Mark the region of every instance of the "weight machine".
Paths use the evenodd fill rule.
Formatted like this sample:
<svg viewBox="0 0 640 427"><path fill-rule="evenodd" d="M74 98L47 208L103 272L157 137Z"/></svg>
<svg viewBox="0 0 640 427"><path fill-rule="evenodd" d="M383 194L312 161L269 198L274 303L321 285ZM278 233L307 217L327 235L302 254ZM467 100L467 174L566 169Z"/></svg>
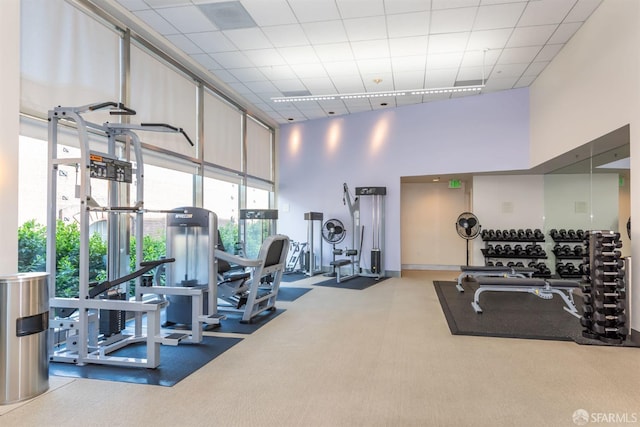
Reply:
<svg viewBox="0 0 640 427"><path fill-rule="evenodd" d="M352 240L350 249L344 250L349 259L337 260L331 263L338 269L337 283L359 276L379 278L384 277L385 273L383 264L384 230L384 197L386 193L386 187L356 187L355 196L352 200L347 184L343 183L343 202L349 209L352 224L351 229ZM372 267L368 270L364 270L361 265L364 236L364 228L360 222L360 200L361 196L372 196L373 201L372 208L372 245L370 259ZM339 267L351 265L351 274L342 277Z"/></svg>
<svg viewBox="0 0 640 427"><path fill-rule="evenodd" d="M260 246L267 237L277 233L278 210L274 209L240 209L239 218L239 244L236 250L242 256L253 258L257 257ZM254 233L258 232L257 237Z"/></svg>
<svg viewBox="0 0 640 427"><path fill-rule="evenodd" d="M311 277L322 272L322 260L323 256L322 239L320 238L322 230L321 230L323 218L323 214L318 212L306 212L304 215L304 220L307 221L307 251L304 252L303 261L305 275ZM319 249L319 258L316 258L317 252ZM319 246L315 244L319 242Z"/></svg>
<svg viewBox="0 0 640 427"><path fill-rule="evenodd" d="M144 208L144 166L140 139L134 131L146 131L180 133L193 146L187 134L182 129L165 124L92 123L84 119L84 114L109 108L111 115L134 115L135 111L115 101L76 107L56 107L48 112L49 128L48 166L47 269L50 279L49 359L53 361L83 365L88 363L155 368L160 364L160 344L175 345L182 341L198 342L201 337L194 327L192 336L185 334L160 335L160 313L170 302L163 296L173 290L165 286L158 292L146 282L147 274L162 264L174 262L174 258L143 262L143 218L145 212L188 214L183 210L149 210ZM62 297L56 293L57 176L61 166L75 166L79 180L76 190L79 205L77 215L79 219L80 233L78 298ZM90 283L90 223L91 213L107 213L107 279L99 283ZM79 143L80 157L58 157L58 144L61 122L75 127ZM132 358L112 354L118 350L135 343L146 343L146 358ZM92 183L94 179L107 181L108 199L106 206L101 206L92 195ZM209 304L209 313L204 314L198 309L205 290L199 289L188 294L193 298L195 309L199 322L216 314L216 304ZM129 273L128 254L130 227L134 227L136 240L136 270ZM134 313L133 332L124 332L125 312ZM129 200L129 188L134 178L137 184L135 205L131 206ZM208 285L209 299L215 301L216 283L215 272ZM100 151L96 136L106 139L106 151ZM128 299L130 282L134 285L134 300Z"/></svg>

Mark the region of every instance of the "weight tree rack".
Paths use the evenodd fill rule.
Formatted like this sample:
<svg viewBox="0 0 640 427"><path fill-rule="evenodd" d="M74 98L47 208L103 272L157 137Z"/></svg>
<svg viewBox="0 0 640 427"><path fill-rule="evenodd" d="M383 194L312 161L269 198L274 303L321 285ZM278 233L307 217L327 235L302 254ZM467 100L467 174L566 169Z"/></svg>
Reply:
<svg viewBox="0 0 640 427"><path fill-rule="evenodd" d="M584 338L596 339L609 344L621 344L625 341L629 331L627 319L626 304L626 293L625 264L619 250L622 246L620 239L620 234L612 231L590 231L585 237L584 243L588 251L588 258L584 257L584 262L587 266L589 274L585 275L582 285L583 299L584 303L583 308L584 313L580 320L581 325L585 328L582 333Z"/></svg>

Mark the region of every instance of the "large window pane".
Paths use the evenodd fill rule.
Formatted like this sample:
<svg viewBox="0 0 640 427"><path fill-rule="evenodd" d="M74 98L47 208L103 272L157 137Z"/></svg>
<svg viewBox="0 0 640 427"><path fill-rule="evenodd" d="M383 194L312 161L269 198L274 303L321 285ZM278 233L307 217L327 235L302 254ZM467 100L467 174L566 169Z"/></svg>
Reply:
<svg viewBox="0 0 640 427"><path fill-rule="evenodd" d="M209 177L205 177L203 184L203 207L216 213L218 220L218 227L223 245L226 251L233 253L235 245L238 239L238 184Z"/></svg>
<svg viewBox="0 0 640 427"><path fill-rule="evenodd" d="M272 134L270 130L250 117L248 115L247 120L247 174L267 180L273 180L272 165Z"/></svg>
<svg viewBox="0 0 640 427"><path fill-rule="evenodd" d="M21 98L21 111L42 115L55 106L78 106L107 101L117 101L119 92L119 34L64 1L38 0L21 0ZM108 119L108 115L102 113L95 121L102 123Z"/></svg>
<svg viewBox="0 0 640 427"><path fill-rule="evenodd" d="M204 99L204 160L210 163L238 171L240 171L242 166L242 115L240 111L209 92L205 90Z"/></svg>

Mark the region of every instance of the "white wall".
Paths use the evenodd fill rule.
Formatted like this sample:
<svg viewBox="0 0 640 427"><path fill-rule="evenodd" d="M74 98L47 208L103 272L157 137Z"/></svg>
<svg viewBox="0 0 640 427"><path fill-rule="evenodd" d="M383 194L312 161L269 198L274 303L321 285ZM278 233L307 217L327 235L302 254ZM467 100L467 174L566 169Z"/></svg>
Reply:
<svg viewBox="0 0 640 427"><path fill-rule="evenodd" d="M347 183L352 191L358 186L387 186L385 270L399 272L401 268L400 177L446 173L506 170L527 168L529 163L528 152L528 89L514 90L363 113L323 120L316 120L282 126L280 130L279 149L279 231L290 236L293 240L306 241L306 225L302 214L309 211L324 212L325 219L335 217L347 224L350 220L347 208L342 203L342 184ZM365 247L367 243L370 212L362 206L362 222L365 227ZM327 265L330 260L330 252L327 245L323 264Z"/></svg>
<svg viewBox="0 0 640 427"><path fill-rule="evenodd" d="M2 98L0 105L0 198L2 205L0 236L0 274L9 274L17 272L18 262L18 188L17 184L18 170L18 150L20 99L20 44L13 41L20 40L20 0L5 0L0 3L0 40L7 41L0 44L0 57L2 61L0 68L0 91Z"/></svg>
<svg viewBox="0 0 640 427"><path fill-rule="evenodd" d="M473 211L478 217L483 230L496 229L543 229L544 222L544 181L542 175L502 175L500 176L476 176L473 180ZM474 241L474 265L484 265L484 259L480 250L484 246L484 242L479 238Z"/></svg>
<svg viewBox="0 0 640 427"><path fill-rule="evenodd" d="M590 18L541 74L531 86L530 106L531 122L531 166L536 165L574 148L578 147L626 124L630 124L631 169L640 171L640 83L638 76L640 68L640 2L633 0L603 1ZM631 327L640 331L640 318L637 314L640 307L640 278L636 275L631 284ZM637 249L640 244L640 226L632 230L632 245L633 269L640 272L640 256ZM631 192L631 217L640 218L640 199L634 196ZM631 174L631 188L640 188L640 173Z"/></svg>

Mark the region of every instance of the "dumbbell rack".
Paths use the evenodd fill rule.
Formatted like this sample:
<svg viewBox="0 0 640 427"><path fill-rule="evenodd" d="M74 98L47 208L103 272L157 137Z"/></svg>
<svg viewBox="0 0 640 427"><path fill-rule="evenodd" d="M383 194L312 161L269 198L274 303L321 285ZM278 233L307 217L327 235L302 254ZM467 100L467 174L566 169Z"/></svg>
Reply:
<svg viewBox="0 0 640 427"><path fill-rule="evenodd" d="M558 276L562 278L570 279L581 278L584 274L584 268L585 264L581 263L576 267L572 261L582 261L586 252L584 248L583 241L585 237L585 232L581 230L550 229L549 235L555 244L552 250L556 260L555 265Z"/></svg>
<svg viewBox="0 0 640 427"><path fill-rule="evenodd" d="M548 257L541 244L546 240L541 230L522 229L516 230L500 230L486 229L481 232L481 237L485 244L485 248L480 250L485 258L485 266L500 266L502 265L518 267L527 267L536 269L535 277L550 277L551 273L549 269L544 262L537 262ZM504 259L521 260L516 262L512 261L505 264L501 261L492 262L497 259L504 260ZM525 259L530 261L527 265L523 264ZM495 246L489 242L500 242Z"/></svg>
<svg viewBox="0 0 640 427"><path fill-rule="evenodd" d="M625 340L629 330L627 322L626 307L626 286L624 261L619 250L622 246L620 239L620 234L612 231L590 231L585 237L584 243L588 250L588 257L584 257L584 262L588 264L587 270L588 274L584 276L581 286L583 294L583 314L580 320L581 325L585 328L582 333L584 338L596 339L609 344L620 344Z"/></svg>

